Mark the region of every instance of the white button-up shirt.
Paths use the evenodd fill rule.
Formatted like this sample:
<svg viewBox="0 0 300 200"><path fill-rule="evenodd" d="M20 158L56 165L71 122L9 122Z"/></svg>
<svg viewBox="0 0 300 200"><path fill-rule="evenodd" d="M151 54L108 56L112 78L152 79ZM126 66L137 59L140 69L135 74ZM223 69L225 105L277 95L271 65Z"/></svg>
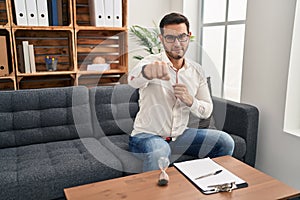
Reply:
<svg viewBox="0 0 300 200"><path fill-rule="evenodd" d="M181 135L187 127L190 112L199 117L204 119L209 117L211 115L213 107L212 100L209 91L206 77L200 64L196 63L185 58L184 66L176 72L164 51L163 53L148 56L141 61L129 72L128 79L128 83L135 88L139 88L139 93L140 97L139 102L140 109L136 117L134 125L134 129L131 134L133 136L142 132L149 133L161 136L164 138L171 137L175 140L177 136ZM143 77L141 73L142 67L155 61L163 61L167 63L169 67L169 72L170 80L165 80L155 79L149 80ZM177 82L186 85L189 92L193 97L193 103L191 107L189 107L174 96L173 85Z"/></svg>

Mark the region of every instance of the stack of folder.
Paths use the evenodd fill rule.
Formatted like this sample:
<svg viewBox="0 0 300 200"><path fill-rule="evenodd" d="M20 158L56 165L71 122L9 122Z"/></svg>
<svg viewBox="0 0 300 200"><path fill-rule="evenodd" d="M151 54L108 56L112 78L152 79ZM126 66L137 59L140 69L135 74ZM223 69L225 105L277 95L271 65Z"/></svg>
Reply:
<svg viewBox="0 0 300 200"><path fill-rule="evenodd" d="M67 9L64 10L64 4L63 0L14 0L15 11L16 17L17 26L61 26L64 24L63 17L63 13L67 13Z"/></svg>
<svg viewBox="0 0 300 200"><path fill-rule="evenodd" d="M23 58L21 58L23 62L25 70L24 72L27 73L34 73L36 72L35 57L34 52L34 48L32 44L28 44L30 43L27 41L22 41L22 47L23 51L22 52Z"/></svg>
<svg viewBox="0 0 300 200"><path fill-rule="evenodd" d="M89 0L90 18L91 25L98 27L122 27L122 0Z"/></svg>

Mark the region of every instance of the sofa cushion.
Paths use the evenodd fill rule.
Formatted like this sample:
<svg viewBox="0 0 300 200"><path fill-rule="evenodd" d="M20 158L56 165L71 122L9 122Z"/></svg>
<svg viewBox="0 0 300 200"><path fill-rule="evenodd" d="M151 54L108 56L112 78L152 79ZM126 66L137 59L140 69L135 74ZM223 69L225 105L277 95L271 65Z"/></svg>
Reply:
<svg viewBox="0 0 300 200"><path fill-rule="evenodd" d="M64 88L33 89L14 91L7 91L1 92L0 99L0 119L1 123L0 130L0 148L11 147L48 142L79 138L78 134L82 137L89 137L93 136L90 110L89 103L88 89L84 87L66 87Z"/></svg>
<svg viewBox="0 0 300 200"><path fill-rule="evenodd" d="M108 136L110 135L129 134L133 131L133 123L136 115L139 109L138 102L139 95L137 90L126 84L121 85L113 86L107 86L97 87L90 89L90 97L92 117L94 119L93 123L94 127L94 132L99 134L99 137Z"/></svg>
<svg viewBox="0 0 300 200"><path fill-rule="evenodd" d="M143 172L142 171L143 162L137 158L130 152L129 151L129 145L128 147L129 139L129 135L123 134L121 135L115 135L99 138L100 142L116 156L121 162L123 167L124 173L125 174L130 174Z"/></svg>
<svg viewBox="0 0 300 200"><path fill-rule="evenodd" d="M93 138L85 138L72 140L31 145L13 148L0 149L0 188L5 188L5 190L0 190L1 199L55 199L63 196L63 188L70 187L113 178L123 175L118 169L122 168L121 164L115 156L110 152L97 140Z"/></svg>
<svg viewBox="0 0 300 200"><path fill-rule="evenodd" d="M235 148L233 153L233 157L234 157L242 161L244 161L244 157L246 153L246 145L247 147L245 139L242 138L242 137L232 134L230 134L233 139L235 143Z"/></svg>

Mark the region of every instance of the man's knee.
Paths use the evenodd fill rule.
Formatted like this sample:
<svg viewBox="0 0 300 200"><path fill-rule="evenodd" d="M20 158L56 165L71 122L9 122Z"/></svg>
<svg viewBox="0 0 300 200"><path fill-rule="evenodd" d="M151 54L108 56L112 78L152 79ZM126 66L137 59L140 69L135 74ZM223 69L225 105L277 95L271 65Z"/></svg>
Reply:
<svg viewBox="0 0 300 200"><path fill-rule="evenodd" d="M226 155L232 155L234 150L235 144L235 143L233 139L228 133L223 132L222 131L219 139L220 143L219 145L223 148L220 149L223 149L223 154Z"/></svg>

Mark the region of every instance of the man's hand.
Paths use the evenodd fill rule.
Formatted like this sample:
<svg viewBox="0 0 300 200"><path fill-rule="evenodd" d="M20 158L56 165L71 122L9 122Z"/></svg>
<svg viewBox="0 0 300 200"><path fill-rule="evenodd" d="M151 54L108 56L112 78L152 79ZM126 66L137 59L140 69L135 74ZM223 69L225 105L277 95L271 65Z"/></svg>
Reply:
<svg viewBox="0 0 300 200"><path fill-rule="evenodd" d="M165 80L170 80L169 71L167 63L160 61L156 61L156 62L149 64L143 67L143 73L144 77L150 80L154 79L155 78Z"/></svg>
<svg viewBox="0 0 300 200"><path fill-rule="evenodd" d="M188 106L191 107L193 103L193 98L189 93L187 87L183 84L178 84L178 83L173 86L174 90L175 97L177 97L179 99Z"/></svg>

